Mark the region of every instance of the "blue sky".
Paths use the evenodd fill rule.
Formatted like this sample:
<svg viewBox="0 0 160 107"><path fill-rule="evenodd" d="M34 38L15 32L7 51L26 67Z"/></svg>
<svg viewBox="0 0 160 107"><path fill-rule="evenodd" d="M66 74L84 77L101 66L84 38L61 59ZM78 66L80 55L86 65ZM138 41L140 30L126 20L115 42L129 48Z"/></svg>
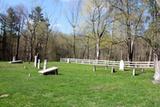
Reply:
<svg viewBox="0 0 160 107"><path fill-rule="evenodd" d="M67 20L66 15L67 15L66 13L68 12L71 1L72 0L0 0L0 6L4 9L8 8L10 6L14 6L22 4L23 5L27 8L30 13L30 10L34 8L36 6L40 5L43 9L43 13L49 17L51 24L52 22L52 26L53 28L55 27L60 31L64 33L67 33L68 34L72 32L72 30ZM6 10L2 10L0 11L4 11Z"/></svg>

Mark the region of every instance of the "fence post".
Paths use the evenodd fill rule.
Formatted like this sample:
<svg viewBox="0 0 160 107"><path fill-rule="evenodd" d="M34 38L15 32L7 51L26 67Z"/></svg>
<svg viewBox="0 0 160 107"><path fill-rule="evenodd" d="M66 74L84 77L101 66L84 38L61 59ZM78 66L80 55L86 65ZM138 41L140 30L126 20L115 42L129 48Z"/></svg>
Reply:
<svg viewBox="0 0 160 107"><path fill-rule="evenodd" d="M115 71L114 67L112 65L111 72L112 73L116 72Z"/></svg>
<svg viewBox="0 0 160 107"><path fill-rule="evenodd" d="M142 72L144 72L144 68L142 68Z"/></svg>
<svg viewBox="0 0 160 107"><path fill-rule="evenodd" d="M97 71L96 70L96 65L93 65L93 72Z"/></svg>

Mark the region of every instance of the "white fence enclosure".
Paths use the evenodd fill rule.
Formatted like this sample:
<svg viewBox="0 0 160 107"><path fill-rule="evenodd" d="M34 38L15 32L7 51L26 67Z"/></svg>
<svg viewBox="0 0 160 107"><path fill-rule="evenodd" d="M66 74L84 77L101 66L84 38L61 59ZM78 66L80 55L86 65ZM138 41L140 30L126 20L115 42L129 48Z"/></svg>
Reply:
<svg viewBox="0 0 160 107"><path fill-rule="evenodd" d="M99 66L108 66L115 67L119 67L120 63L120 61L116 61L102 60L85 59L81 59L69 58L61 58L60 61L63 62L70 63L85 64ZM129 67L136 68L154 68L154 63L152 60L151 62L147 61L135 61L131 62L127 61L124 61L124 65L125 69L127 67L131 68Z"/></svg>

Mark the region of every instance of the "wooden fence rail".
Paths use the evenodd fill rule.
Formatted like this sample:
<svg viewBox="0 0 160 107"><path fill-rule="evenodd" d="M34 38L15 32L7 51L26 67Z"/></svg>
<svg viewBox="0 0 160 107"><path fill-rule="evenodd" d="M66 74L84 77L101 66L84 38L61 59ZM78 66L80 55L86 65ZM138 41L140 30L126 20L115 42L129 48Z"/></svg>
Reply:
<svg viewBox="0 0 160 107"><path fill-rule="evenodd" d="M102 66L112 66L119 67L120 63L120 61L116 61L102 60L85 59L81 59L69 58L61 58L60 61L63 62L71 63L84 64ZM154 63L152 60L151 62L147 61L135 61L131 62L127 61L124 61L124 66L127 67L143 68L154 68Z"/></svg>
<svg viewBox="0 0 160 107"><path fill-rule="evenodd" d="M102 60L85 59L81 59L69 58L61 58L60 61L63 62L71 63L84 64L93 65L93 71L96 71L96 67L99 66L106 67L104 68L109 67L111 67L111 72L113 73L115 71L115 67L119 67L120 69L120 61L116 61ZM148 61L133 61L131 62L127 61L123 61L124 63L124 68L131 68L133 69L132 74L134 77L136 74L136 68L141 68L143 72L145 70L143 69L150 68L154 68L155 66L154 62L153 61L149 62L150 61L146 62Z"/></svg>

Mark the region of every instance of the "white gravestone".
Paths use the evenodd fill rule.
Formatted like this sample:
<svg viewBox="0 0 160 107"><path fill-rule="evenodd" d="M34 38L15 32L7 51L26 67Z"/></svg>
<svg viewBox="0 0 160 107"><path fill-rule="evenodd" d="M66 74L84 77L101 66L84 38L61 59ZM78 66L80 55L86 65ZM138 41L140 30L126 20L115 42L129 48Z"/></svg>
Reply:
<svg viewBox="0 0 160 107"><path fill-rule="evenodd" d="M132 75L135 76L136 76L136 71L134 67L133 70Z"/></svg>
<svg viewBox="0 0 160 107"><path fill-rule="evenodd" d="M119 70L124 71L124 62L125 61L121 60L119 66Z"/></svg>
<svg viewBox="0 0 160 107"><path fill-rule="evenodd" d="M34 62L34 66L37 67L37 58L39 57L35 56Z"/></svg>
<svg viewBox="0 0 160 107"><path fill-rule="evenodd" d="M160 68L160 61L155 61L155 69L154 80L156 81L160 81L160 70L159 72Z"/></svg>
<svg viewBox="0 0 160 107"><path fill-rule="evenodd" d="M47 69L47 59L45 59L44 62L43 70Z"/></svg>
<svg viewBox="0 0 160 107"><path fill-rule="evenodd" d="M14 55L12 60L13 62L17 60L16 59Z"/></svg>
<svg viewBox="0 0 160 107"><path fill-rule="evenodd" d="M40 59L38 59L38 69L40 69Z"/></svg>
<svg viewBox="0 0 160 107"><path fill-rule="evenodd" d="M68 57L67 62L68 63L70 63L70 59Z"/></svg>

